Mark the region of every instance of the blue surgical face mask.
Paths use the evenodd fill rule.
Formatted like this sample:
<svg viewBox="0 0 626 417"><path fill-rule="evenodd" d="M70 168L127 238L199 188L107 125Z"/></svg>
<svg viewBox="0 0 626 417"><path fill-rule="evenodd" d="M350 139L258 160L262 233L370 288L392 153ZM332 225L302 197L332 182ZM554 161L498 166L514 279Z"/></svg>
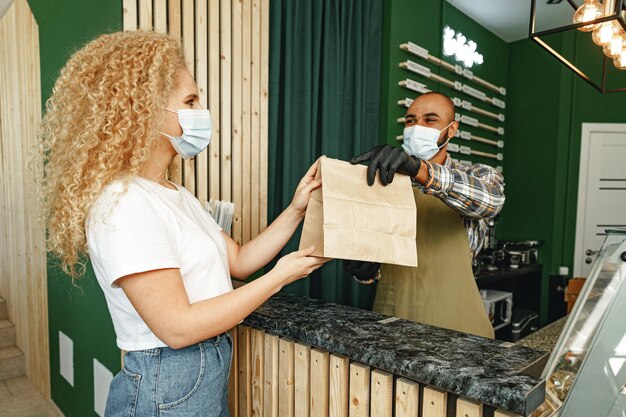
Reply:
<svg viewBox="0 0 626 417"><path fill-rule="evenodd" d="M405 127L403 134L403 148L407 153L423 160L430 160L450 139L449 137L444 144L438 146L438 141L442 131L448 128L453 122L451 122L441 130L436 129L423 126L417 124L409 127Z"/></svg>
<svg viewBox="0 0 626 417"><path fill-rule="evenodd" d="M212 131L212 124L209 110L201 109L181 109L174 111L166 108L166 110L177 114L179 123L182 128L183 132L182 136L171 136L163 132L160 132L169 138L172 145L179 155L184 159L189 159L195 156L207 148L210 142Z"/></svg>

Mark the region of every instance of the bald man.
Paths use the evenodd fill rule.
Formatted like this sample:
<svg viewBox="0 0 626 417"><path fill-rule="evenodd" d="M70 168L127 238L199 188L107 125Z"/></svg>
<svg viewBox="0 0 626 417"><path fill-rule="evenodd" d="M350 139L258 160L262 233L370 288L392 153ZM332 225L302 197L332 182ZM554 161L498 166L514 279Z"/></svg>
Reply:
<svg viewBox="0 0 626 417"><path fill-rule="evenodd" d="M383 186L391 183L396 172L408 175L412 178L417 208L417 246L418 268L358 261L344 261L344 269L362 283L379 279L373 310L385 314L490 338L494 338L494 332L482 303L471 268L472 259L481 249L487 230L486 220L497 215L504 204L504 183L502 175L489 165L479 164L467 166L454 163L447 152L448 143L458 129L458 123L454 119L454 103L444 94L432 92L418 96L406 112L403 146L381 145L352 159L351 163L368 163L367 183L372 186L378 173Z"/></svg>

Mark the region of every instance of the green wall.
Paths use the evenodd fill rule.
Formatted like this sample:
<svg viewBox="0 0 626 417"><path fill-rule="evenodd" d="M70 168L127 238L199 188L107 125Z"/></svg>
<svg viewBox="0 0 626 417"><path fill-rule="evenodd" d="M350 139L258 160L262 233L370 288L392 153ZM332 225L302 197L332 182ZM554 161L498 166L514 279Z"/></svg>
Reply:
<svg viewBox="0 0 626 417"><path fill-rule="evenodd" d="M569 266L570 276L573 269L581 126L585 122L626 123L626 93L601 94L531 40L525 39L509 44L509 66L508 81L509 105L507 111L507 144L505 151L506 202L499 227L499 234L509 239L542 239L547 242L541 251L544 272L542 323L547 320L547 275L558 274L558 266ZM588 34L572 32L553 39L553 45L577 63L590 56L597 57L599 48L587 41ZM626 85L626 77L622 77L622 85Z"/></svg>
<svg viewBox="0 0 626 417"><path fill-rule="evenodd" d="M398 68L397 63L411 56L397 48L399 44L410 40L426 48L435 56L441 56L442 28L447 24L477 42L486 62L482 66L471 68L475 75L507 88L504 159L503 163L507 198L498 229L499 237L509 239L542 239L547 242L541 252L545 276L556 273L558 266L573 266L573 258L581 126L583 122L626 122L624 93L601 95L529 39L507 44L442 0L420 1L418 13L415 0L390 0L385 2L384 16L381 121L381 139L392 144L403 129L394 121L405 114L405 109L396 104L397 99L413 94L396 85L399 80L408 77L427 84L433 90L439 90L438 84L423 79ZM119 368L119 351L115 345L115 337L103 296L90 269L76 289L51 261L48 270L52 398L67 416L94 416L92 360L97 359L115 374ZM39 24L43 100L47 99L59 70L73 51L98 34L121 29L121 1L73 0L28 0ZM74 388L59 374L58 334L60 330L74 340ZM568 35L563 38L563 46L580 55L586 52ZM436 73L452 78L452 74L415 57L410 59L429 67ZM547 282L544 278L543 310L545 323ZM494 151L491 147L470 143L476 149ZM476 162L489 162L475 156ZM485 105L487 109L504 112Z"/></svg>
<svg viewBox="0 0 626 417"><path fill-rule="evenodd" d="M444 0L420 1L418 13L415 0L391 0L386 3L383 51L381 125L381 141L397 144L395 138L403 129L395 120L405 114L405 109L397 104L398 97L419 95L397 86L398 81L407 77L426 84L429 89L469 99L476 105L506 116L503 154L505 159L499 163L479 157L451 156L476 162L502 165L504 169L506 202L499 220L497 232L499 238L509 240L540 239L546 242L539 255L544 265L541 322L547 324L548 276L558 273L558 266L573 267L581 126L583 122L626 122L626 93L601 94L531 40L526 39L508 44L463 14ZM484 55L485 63L471 69L475 75L507 88L506 111L491 107L398 67L399 62L408 58L431 69L435 73L476 86L460 77L454 78L451 73L399 49L398 45L409 40L429 50L432 55L442 57L442 30L446 24L478 43L478 51ZM601 51L588 40L589 34L574 32L550 37L551 44L591 74L599 65L588 65L599 62ZM495 152L492 146L454 139L451 143L466 144L477 150ZM461 129L494 139L499 137L461 125ZM469 112L463 112L486 123L498 124ZM479 88L490 96L501 97L483 88ZM626 86L626 75L621 80Z"/></svg>
<svg viewBox="0 0 626 417"><path fill-rule="evenodd" d="M79 282L79 288L73 286L67 277L62 273L53 260L48 261L48 287L51 394L53 400L67 417L82 417L97 416L94 410L93 358L97 360L115 374L120 368L120 353L115 344L115 334L102 292L91 269ZM76 0L28 0L39 27L42 97L44 102L48 99L58 73L72 53L89 40L102 33L121 30L122 6L120 1ZM59 374L59 330L73 340L74 382L73 387Z"/></svg>
<svg viewBox="0 0 626 417"><path fill-rule="evenodd" d="M446 25L461 33L478 44L477 51L484 56L484 64L472 66L471 70L475 75L496 85L506 87L508 63L508 46L504 41L475 22L444 0L419 1L419 14L414 0L392 0L386 2L383 41L383 51L381 123L381 141L398 145L396 136L401 135L404 127L395 120L405 115L407 109L397 104L398 100L405 97L414 98L419 94L406 89L398 85L398 81L408 78L424 84L432 91L437 91L471 101L476 106L495 113L504 113L504 110L470 97L432 80L398 67L399 62L409 59L419 64L429 67L431 71L453 81L460 81L486 93L490 97L495 97L509 103L510 97L502 96L464 78L400 49L400 44L410 41L428 50L431 55L442 58L443 29ZM502 152L497 147L455 138L451 141L460 145L467 145L476 150L493 153ZM499 140L504 138L496 134L461 124L461 129L489 139ZM456 154L455 158L494 165L503 165L503 163L481 157ZM506 127L504 123L464 110L459 112L477 118L482 122L495 126ZM448 62L456 64L452 57L443 57Z"/></svg>
<svg viewBox="0 0 626 417"><path fill-rule="evenodd" d="M559 144L567 139L559 134L560 121L569 120L569 114L559 114L562 82L567 83L568 74L560 67L558 62L532 41L520 41L510 45L510 63L508 94L510 98L507 110L507 143L504 151L505 157L506 202L502 212L498 228L499 235L512 240L535 239L545 240L546 244L540 251L541 260L544 264L544 276L550 273L553 255L554 214L556 200L557 156ZM543 279L542 312L546 312L546 291L547 279Z"/></svg>

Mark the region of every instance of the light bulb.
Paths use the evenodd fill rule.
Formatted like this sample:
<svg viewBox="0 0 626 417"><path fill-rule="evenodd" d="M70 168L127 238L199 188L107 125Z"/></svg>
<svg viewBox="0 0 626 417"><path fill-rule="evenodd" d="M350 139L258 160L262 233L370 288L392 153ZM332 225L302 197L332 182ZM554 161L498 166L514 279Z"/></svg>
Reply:
<svg viewBox="0 0 626 417"><path fill-rule="evenodd" d="M592 37L593 42L599 46L603 46L609 43L613 37L617 34L618 28L614 24L614 22L607 22L600 24L597 28L593 30Z"/></svg>
<svg viewBox="0 0 626 417"><path fill-rule="evenodd" d="M618 31L612 38L603 48L604 53L607 57L611 58L615 58L621 55L623 47L625 43L625 35L623 31Z"/></svg>
<svg viewBox="0 0 626 417"><path fill-rule="evenodd" d="M603 13L602 6L597 0L585 0L585 3L578 8L573 17L573 23L580 23L592 21L598 18L602 17ZM578 30L584 32L588 32L593 30L599 25L589 25L578 28Z"/></svg>
<svg viewBox="0 0 626 417"><path fill-rule="evenodd" d="M618 56L613 60L614 64L615 67L620 70L626 70L626 45L622 50L619 56Z"/></svg>

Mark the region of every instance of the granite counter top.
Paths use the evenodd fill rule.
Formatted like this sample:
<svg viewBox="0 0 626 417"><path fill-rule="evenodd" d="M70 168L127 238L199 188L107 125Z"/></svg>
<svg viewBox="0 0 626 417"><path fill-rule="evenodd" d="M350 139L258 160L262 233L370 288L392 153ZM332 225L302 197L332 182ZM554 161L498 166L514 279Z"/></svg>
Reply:
<svg viewBox="0 0 626 417"><path fill-rule="evenodd" d="M554 349L559 336L562 331L568 317L569 316L565 316L544 327L517 341L516 344L538 350L550 352Z"/></svg>
<svg viewBox="0 0 626 417"><path fill-rule="evenodd" d="M497 341L400 319L382 322L387 316L369 311L280 292L271 298L246 319L244 323L348 357L355 361L498 408L524 415L528 415L544 401L545 384L537 378L522 374L521 370L542 356L543 352L514 344Z"/></svg>

